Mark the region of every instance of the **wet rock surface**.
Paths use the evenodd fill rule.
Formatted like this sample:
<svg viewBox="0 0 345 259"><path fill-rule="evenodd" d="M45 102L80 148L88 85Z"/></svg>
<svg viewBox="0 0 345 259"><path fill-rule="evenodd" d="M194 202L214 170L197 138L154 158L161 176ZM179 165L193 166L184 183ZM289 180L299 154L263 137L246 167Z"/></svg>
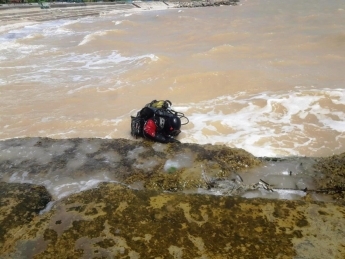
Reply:
<svg viewBox="0 0 345 259"><path fill-rule="evenodd" d="M345 153L341 153L343 154L331 156L326 158L320 158L315 166L316 170L323 172L323 176L317 179L318 184L318 188L324 192L331 194L335 199L345 201Z"/></svg>
<svg viewBox="0 0 345 259"><path fill-rule="evenodd" d="M25 138L0 141L0 258L331 258L345 258L345 212L343 192L344 178L344 154L325 158L258 158L243 150L214 145L180 144L165 145L141 140L109 139L74 139ZM273 196L247 199L242 197L246 186L252 187L250 178L270 183L260 191L273 195L278 192L275 188L306 189L303 196L294 200L281 200ZM327 189L331 202L315 201L311 195L315 192L323 192ZM284 180L287 184L281 185Z"/></svg>
<svg viewBox="0 0 345 259"><path fill-rule="evenodd" d="M166 145L147 141L134 141L122 139L79 139L57 140L45 138L26 138L24 139L13 139L0 142L0 180L6 182L25 182L45 185L55 198L60 198L79 189L86 188L104 181L115 181L136 186L140 188L175 191L207 186L202 173L205 171L209 177L224 177L231 176L237 172L260 164L261 161L242 149L233 149L222 146L187 144L170 144Z"/></svg>
<svg viewBox="0 0 345 259"><path fill-rule="evenodd" d="M29 223L37 216L42 209L44 209L51 200L51 196L46 189L42 186L28 184L10 183L6 183L0 182L0 250L4 248L4 243L9 239L13 238L14 234L21 232L22 227Z"/></svg>
<svg viewBox="0 0 345 259"><path fill-rule="evenodd" d="M154 191L144 191L132 190L114 183L103 183L97 188L69 196L57 202L51 211L33 219L29 224L23 225L20 234L15 233L6 239L1 251L1 258L331 258L344 258L345 254L344 238L345 234L345 207L330 203L259 199L248 199L237 197L198 195L188 195L180 193L162 193Z"/></svg>
<svg viewBox="0 0 345 259"><path fill-rule="evenodd" d="M284 191L299 192L301 197L316 194L326 194L332 199L344 202L344 174L345 154L324 158L290 157L281 158L255 157L244 150L218 145L201 145L184 143L180 144L163 144L139 140L113 139L66 139L32 138L19 138L0 141L0 181L12 183L27 183L45 186L55 201L76 192L96 187L101 182L115 182L124 184L134 189L140 189L164 191L181 191L198 192L203 189L208 194L229 195L240 195L249 190L253 191L259 189L276 190L266 198L279 198L276 194ZM258 191L253 197L262 196ZM256 185L260 182L269 185ZM280 198L287 198L283 194Z"/></svg>

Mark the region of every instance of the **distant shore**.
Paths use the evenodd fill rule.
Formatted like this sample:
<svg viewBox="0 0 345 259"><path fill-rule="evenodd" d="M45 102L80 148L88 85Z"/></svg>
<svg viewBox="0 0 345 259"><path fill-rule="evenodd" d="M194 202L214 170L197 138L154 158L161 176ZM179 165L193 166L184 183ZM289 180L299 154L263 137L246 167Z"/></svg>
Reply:
<svg viewBox="0 0 345 259"><path fill-rule="evenodd" d="M127 1L105 2L84 2L80 3L60 2L45 2L44 5L37 3L9 4L4 4L0 5L0 18L1 26L15 23L30 22L38 22L47 20L51 20L69 18L75 18L94 15L103 15L108 13L147 10L156 10L174 8L184 8L205 7L227 5L236 5L240 0L201 0L199 1Z"/></svg>

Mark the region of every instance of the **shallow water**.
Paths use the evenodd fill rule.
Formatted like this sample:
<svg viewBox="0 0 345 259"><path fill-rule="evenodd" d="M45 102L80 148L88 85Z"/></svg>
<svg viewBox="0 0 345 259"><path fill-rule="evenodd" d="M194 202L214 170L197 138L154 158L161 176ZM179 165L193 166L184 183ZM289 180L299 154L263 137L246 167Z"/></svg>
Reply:
<svg viewBox="0 0 345 259"><path fill-rule="evenodd" d="M345 59L345 2L320 0L300 1L253 0L243 1L237 6L184 9L175 9L104 15L100 17L88 17L75 20L59 20L43 22L11 30L0 30L0 93L1 97L0 128L0 139L30 136L61 138L84 137L117 138L131 138L129 131L130 116L153 99L170 99L174 109L184 112L190 121L179 137L181 142L224 144L231 147L243 148L257 156L327 156L345 151L344 117L345 105L344 75Z"/></svg>

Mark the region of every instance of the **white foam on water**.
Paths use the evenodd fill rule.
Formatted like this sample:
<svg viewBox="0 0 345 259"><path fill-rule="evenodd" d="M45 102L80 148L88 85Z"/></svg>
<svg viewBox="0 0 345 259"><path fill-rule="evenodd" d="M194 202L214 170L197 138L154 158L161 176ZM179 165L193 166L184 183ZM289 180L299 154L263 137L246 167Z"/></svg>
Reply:
<svg viewBox="0 0 345 259"><path fill-rule="evenodd" d="M138 65L145 63L145 60L148 59L151 61L157 61L158 57L153 54L148 54L130 57L126 57L122 55L116 51L112 51L109 53L97 52L85 54L72 53L60 59L60 63L59 66L64 65L69 67L68 62L74 62L73 68L76 70L88 71L88 73L92 78L92 72L90 75L89 71L90 69L95 70L102 70L112 68L116 65L122 63L127 63L127 64L139 61ZM77 63L81 64L79 67L74 65ZM45 72L52 70L52 69L46 69ZM123 72L128 70L124 69L123 68ZM117 72L121 72L120 68ZM54 69L58 69L54 67Z"/></svg>
<svg viewBox="0 0 345 259"><path fill-rule="evenodd" d="M57 28L52 34L50 31L48 35L52 35L53 34L54 36L61 35L71 35L75 34L75 32L71 30L66 28L60 27L61 28Z"/></svg>
<svg viewBox="0 0 345 259"><path fill-rule="evenodd" d="M115 25L118 25L122 23L124 21L120 20L122 21L113 21Z"/></svg>
<svg viewBox="0 0 345 259"><path fill-rule="evenodd" d="M3 32L0 36L0 60L17 60L25 58L40 50L48 46L33 44L32 43L36 39L46 39L52 37L57 41L57 37L65 37L69 35L75 35L76 33L70 29L63 27L78 21L60 20L53 20L55 21L50 21L38 23L21 23L16 26L9 26L5 27L11 30L5 30L1 31L1 26L0 29L0 33ZM43 51L50 52L54 52L50 45L48 50ZM23 41L23 39L33 39L30 41Z"/></svg>
<svg viewBox="0 0 345 259"><path fill-rule="evenodd" d="M184 134L183 142L196 142L200 144L212 143L210 144L224 143L230 146L242 148L257 156L302 155L295 148L302 147L312 150L312 144L318 141L314 136L308 135L307 127L312 127L316 130L334 131L342 138L345 127L345 89L325 89L321 90L311 89L298 89L286 93L265 92L247 97L241 93L233 96L224 96L188 106L181 106L194 127L187 129L183 129ZM217 124L229 130L229 134L218 131ZM332 107L322 103L325 99L331 104L333 103ZM313 121L308 120L304 121L309 116L317 119Z"/></svg>
<svg viewBox="0 0 345 259"><path fill-rule="evenodd" d="M42 59L37 60L37 62L28 64L29 67L22 67L26 72L12 74L9 78L7 84L24 82L39 82L47 84L51 86L56 86L65 83L69 84L71 82L77 83L84 82L83 86L73 85L73 88L69 93L73 93L89 87L98 88L94 81L95 80L104 82L104 80L117 80L115 79L109 79L109 71L116 71L117 78L122 73L127 72L129 68L139 67L148 63L157 61L158 57L153 54L147 54L130 57L126 57L115 51L108 52L102 51L97 51L92 53L78 54L73 52L57 56L53 55L51 58L42 60ZM42 46L23 46L15 51L20 51L27 53L24 55L16 58L21 58L36 50ZM123 86L118 83L122 81L117 81L110 90L115 90ZM88 84L89 80L93 84ZM20 67L15 68L20 69Z"/></svg>
<svg viewBox="0 0 345 259"><path fill-rule="evenodd" d="M6 41L8 42L0 42L0 54L1 52L0 59L3 60L17 60L27 56L31 54L44 47L43 45L30 45L18 43L10 41ZM36 65L32 64L31 67Z"/></svg>
<svg viewBox="0 0 345 259"><path fill-rule="evenodd" d="M231 51L233 51L234 47L233 45L229 44L222 44L222 45L214 47L208 51L209 52L213 54L216 53L220 54L225 53ZM203 54L207 54L207 52L205 53Z"/></svg>
<svg viewBox="0 0 345 259"><path fill-rule="evenodd" d="M45 23L40 23L37 27L38 30L42 30L44 36L47 37L52 37L56 38L58 36L63 36L72 35L76 33L72 30L68 28L65 28L65 26L68 26L79 22L79 20L71 20L59 19L61 20L56 20L44 22Z"/></svg>
<svg viewBox="0 0 345 259"><path fill-rule="evenodd" d="M2 33L14 30L15 29L21 28L27 26L35 24L37 22L19 22L17 23L5 25L0 26L0 33Z"/></svg>
<svg viewBox="0 0 345 259"><path fill-rule="evenodd" d="M80 46L84 45L93 40L96 40L97 38L97 37L106 35L108 32L108 30L104 30L106 31L99 31L86 35L83 39L78 45L79 46Z"/></svg>
<svg viewBox="0 0 345 259"><path fill-rule="evenodd" d="M6 85L7 83L7 81L3 79L0 78L0 87L2 85ZM1 61L1 56L0 59ZM8 126L7 124L6 126Z"/></svg>
<svg viewBox="0 0 345 259"><path fill-rule="evenodd" d="M32 26L27 25L29 26L19 26L19 28L13 27L13 29L8 31L7 31L1 35L0 36L0 41L1 43L8 42L12 42L18 39L21 39L37 33L38 32L34 29L33 29L35 25L30 25Z"/></svg>
<svg viewBox="0 0 345 259"><path fill-rule="evenodd" d="M30 37L36 34L41 34L45 36L55 36L63 34L70 34L74 32L62 27L76 22L78 21L54 20L52 21L43 22L39 23L35 22L22 23L5 26L0 26L0 32L6 32L0 36L0 42L5 40L9 41L13 41L19 39Z"/></svg>
<svg viewBox="0 0 345 259"><path fill-rule="evenodd" d="M75 135L76 131L77 130L72 129L71 131L70 129L68 130L63 132L48 134L47 135L48 138L65 138L69 136L70 135Z"/></svg>
<svg viewBox="0 0 345 259"><path fill-rule="evenodd" d="M105 88L99 87L97 87L97 92L102 93L114 91L121 88L125 87L127 84L127 83L120 80L116 80L115 82L108 80L104 80L104 83L107 83L112 84L112 87Z"/></svg>

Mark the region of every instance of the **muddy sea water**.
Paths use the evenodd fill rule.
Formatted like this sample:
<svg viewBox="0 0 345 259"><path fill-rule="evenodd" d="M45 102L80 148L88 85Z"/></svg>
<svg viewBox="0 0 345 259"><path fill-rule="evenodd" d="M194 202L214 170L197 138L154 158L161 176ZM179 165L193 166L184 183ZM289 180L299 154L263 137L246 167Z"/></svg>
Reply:
<svg viewBox="0 0 345 259"><path fill-rule="evenodd" d="M169 99L173 104L173 109L183 112L190 120L178 138L181 142L221 144L244 149L256 156L327 156L345 152L345 2L338 0L288 0L243 0L236 6L156 10L106 14L98 16L30 23L22 26L0 28L0 139L23 137L80 138L130 138L130 117L152 99Z"/></svg>

